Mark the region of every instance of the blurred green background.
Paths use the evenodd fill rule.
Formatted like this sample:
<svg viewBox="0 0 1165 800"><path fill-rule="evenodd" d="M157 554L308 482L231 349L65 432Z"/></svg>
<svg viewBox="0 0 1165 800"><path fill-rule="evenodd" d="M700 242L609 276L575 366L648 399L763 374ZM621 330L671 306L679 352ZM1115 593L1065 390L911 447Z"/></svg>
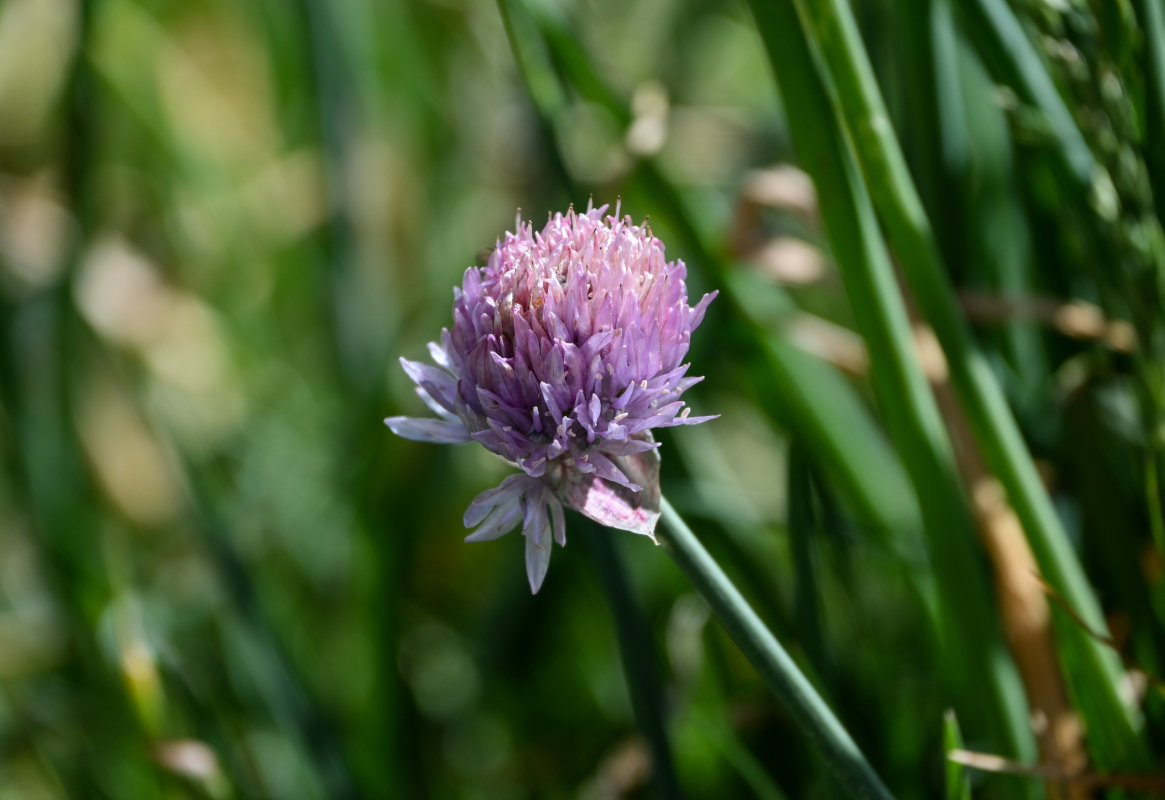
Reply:
<svg viewBox="0 0 1165 800"><path fill-rule="evenodd" d="M395 358L419 358L450 318L451 286L515 220L617 199L689 264L691 293L723 292L694 341L692 407L721 419L663 435L663 489L801 664L899 798L940 797L944 786L943 711L955 710L968 749L1079 768L1103 731L1082 742L1047 637L1049 605L1031 586L1031 554L983 488L971 447L959 450L970 558L961 567L980 581L987 632L952 626L937 602L934 544L961 531L924 532L918 497L883 426L853 308L867 301L838 278L810 178L800 170L760 34L745 4L684 0L538 2L451 0L2 0L0 17L0 798L601 798L653 796L648 751L636 729L599 556L584 540L609 535L651 637L638 656L660 688L678 779L688 797L831 798L839 793L792 723L663 552L642 537L602 532L573 515L541 594L529 596L517 533L489 545L463 545L462 510L508 470L483 450L417 444L393 438L380 419L424 412ZM1161 298L1159 85L1153 79L1153 2L970 3L1006 9L1058 89L1103 173L1087 191L1065 179L1056 156L1057 125L1013 86L980 17L937 0L856 2L862 35L967 317L1017 419L1104 610L1123 665L1124 702L1144 713L1139 733L1152 751L1162 742L1163 563L1150 531L1159 520ZM1007 713L1032 725L1014 741L1001 736L988 678L954 649L999 665ZM1038 797L1040 781L975 774L975 796ZM924 331L919 363L942 388L945 365ZM956 442L966 425L947 401L943 417ZM1067 725L1064 742L1044 747L1050 719ZM1024 651L1051 653L1052 663L1033 668Z"/></svg>

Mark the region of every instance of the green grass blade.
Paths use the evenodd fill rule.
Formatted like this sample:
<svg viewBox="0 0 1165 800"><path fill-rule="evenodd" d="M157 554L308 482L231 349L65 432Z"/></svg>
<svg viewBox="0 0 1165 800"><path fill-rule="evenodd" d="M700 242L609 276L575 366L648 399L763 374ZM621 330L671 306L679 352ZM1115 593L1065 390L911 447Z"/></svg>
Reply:
<svg viewBox="0 0 1165 800"><path fill-rule="evenodd" d="M912 488L899 460L866 408L846 381L833 367L773 335L762 341L768 373L765 384L773 397L778 398L779 409L769 409L781 416L784 427L796 431L811 452L813 462L821 468L859 522L876 531L879 537L890 543L913 544L922 528L921 516Z"/></svg>
<svg viewBox="0 0 1165 800"><path fill-rule="evenodd" d="M787 795L783 792L756 757L742 742L736 732L730 727L719 721L711 719L699 719L697 723L701 734L733 767L758 800L788 800Z"/></svg>
<svg viewBox="0 0 1165 800"><path fill-rule="evenodd" d="M964 766L947 758L945 762L945 772L946 800L971 800L971 794L969 777ZM944 751L948 756L952 750L963 749L964 745L960 728L955 713L949 710L944 714L943 729L943 739Z"/></svg>
<svg viewBox="0 0 1165 800"><path fill-rule="evenodd" d="M830 243L871 358L873 386L883 414L918 496L937 578L949 674L968 700L984 693L972 691L972 684L988 688L988 700L978 708L998 745L1014 751L1027 747L1030 737L1024 709L1011 702L1008 686L1014 684L1014 668L1004 651L986 579L975 544L945 433L932 393L916 360L905 307L845 128L838 121L826 73L792 3L753 1L752 7L786 107L790 129L802 164L814 178ZM867 122L870 134L890 124L884 114Z"/></svg>
<svg viewBox="0 0 1165 800"><path fill-rule="evenodd" d="M988 462L1005 487L1026 532L1044 576L1094 630L1106 630L1099 605L1044 488L1004 398L986 362L972 342L944 270L934 237L888 118L848 5L838 0L829 0L814 5L814 20L824 56L836 82L839 102L879 211L919 305L943 345L950 367L950 375ZM1064 624L1060 638L1065 649L1069 681L1088 727L1098 762L1109 767L1142 765L1145 754L1132 717L1119 698L1120 666L1113 654L1079 626ZM1072 132L1079 133L1068 116L1062 140L1065 163L1083 169ZM1051 104L1035 74L1023 74L1040 91L1040 99Z"/></svg>
<svg viewBox="0 0 1165 800"><path fill-rule="evenodd" d="M1165 224L1165 0L1136 0L1135 6L1144 34L1144 70L1146 82L1146 120L1145 157L1149 172L1155 206L1158 218Z"/></svg>
<svg viewBox="0 0 1165 800"><path fill-rule="evenodd" d="M968 31L979 53L997 79L1014 89L1023 101L1039 109L1044 116L1050 134L1059 166L1077 187L1089 192L1100 167L1038 54L1006 0L971 0L961 6Z"/></svg>
<svg viewBox="0 0 1165 800"><path fill-rule="evenodd" d="M818 675L826 693L831 694L833 682L830 678L832 671L826 640L821 603L821 590L818 577L820 557L818 546L821 531L814 505L813 477L802 444L795 438L790 444L788 470L788 526L796 578L793 603L797 627L813 670Z"/></svg>

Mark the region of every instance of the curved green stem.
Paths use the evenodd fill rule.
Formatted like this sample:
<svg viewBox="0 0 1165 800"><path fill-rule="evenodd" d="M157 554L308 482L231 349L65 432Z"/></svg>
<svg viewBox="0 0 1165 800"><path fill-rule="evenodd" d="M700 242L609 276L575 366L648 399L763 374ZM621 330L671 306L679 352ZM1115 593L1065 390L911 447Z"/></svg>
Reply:
<svg viewBox="0 0 1165 800"><path fill-rule="evenodd" d="M666 529L657 531L657 536L681 570L709 605L717 618L825 761L843 788L851 797L889 800L892 796L840 722L785 650L709 554L665 497L662 501L662 520Z"/></svg>

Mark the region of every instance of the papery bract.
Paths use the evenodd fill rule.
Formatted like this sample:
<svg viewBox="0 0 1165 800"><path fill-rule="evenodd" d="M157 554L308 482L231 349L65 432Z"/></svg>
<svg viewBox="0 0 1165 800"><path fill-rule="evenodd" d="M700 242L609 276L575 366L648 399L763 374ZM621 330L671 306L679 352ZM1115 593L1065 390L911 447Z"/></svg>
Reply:
<svg viewBox="0 0 1165 800"><path fill-rule="evenodd" d="M693 307L688 305L683 261L666 262L663 243L628 217L604 216L607 207L554 215L540 232L521 222L497 244L485 267L470 267L454 292L453 326L428 346L433 365L400 359L421 397L438 418L389 417L386 422L397 435L422 441L456 443L474 440L523 470L475 498L465 513L464 524L475 529L467 541L497 538L521 523L526 542L527 571L532 590L537 591L546 575L552 540L565 545L564 504L602 524L651 536L659 516L658 455L651 429L702 422L713 417L691 417L679 395L702 378L686 377L689 341L716 293L706 295Z"/></svg>

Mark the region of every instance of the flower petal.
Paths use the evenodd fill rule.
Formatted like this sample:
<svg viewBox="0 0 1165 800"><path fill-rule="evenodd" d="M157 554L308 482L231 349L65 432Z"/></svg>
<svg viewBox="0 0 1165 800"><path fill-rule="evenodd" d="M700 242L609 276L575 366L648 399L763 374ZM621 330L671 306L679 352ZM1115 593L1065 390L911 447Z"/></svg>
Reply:
<svg viewBox="0 0 1165 800"><path fill-rule="evenodd" d="M459 419L435 400L432 397L422 386L415 386L414 389L419 398L424 402L427 407L441 418L452 421Z"/></svg>
<svg viewBox="0 0 1165 800"><path fill-rule="evenodd" d="M496 506L488 513L480 526L472 533L465 537L465 542L474 542L487 541L499 538L513 529L521 520L523 512L523 504L518 498L514 498L507 502Z"/></svg>
<svg viewBox="0 0 1165 800"><path fill-rule="evenodd" d="M457 396L457 377L444 369L420 362L411 361L403 357L399 359L403 369L411 380L416 384L424 388L435 401L445 407L450 413L455 413L455 400Z"/></svg>
<svg viewBox="0 0 1165 800"><path fill-rule="evenodd" d="M591 450L585 457L593 467L595 474L611 482L621 485L637 493L642 487L629 479L618 467L613 461L597 450Z"/></svg>
<svg viewBox="0 0 1165 800"><path fill-rule="evenodd" d="M428 342L428 349L432 359L438 366L453 373L453 367L444 343Z"/></svg>
<svg viewBox="0 0 1165 800"><path fill-rule="evenodd" d="M564 514L562 505L558 498L548 491L546 497L546 502L550 513L555 542L564 547L566 543L566 538Z"/></svg>
<svg viewBox="0 0 1165 800"><path fill-rule="evenodd" d="M601 452L610 457L621 456L653 450L659 448L659 443L649 439L632 438L621 441L606 441L600 447Z"/></svg>
<svg viewBox="0 0 1165 800"><path fill-rule="evenodd" d="M464 525L468 528L479 524L494 507L507 503L517 498L531 487L531 479L524 474L519 473L508 476L498 486L480 493L471 502L464 513L463 520Z"/></svg>
<svg viewBox="0 0 1165 800"><path fill-rule="evenodd" d="M383 420L396 435L416 441L439 443L463 443L470 440L470 432L460 421L396 416Z"/></svg>
<svg viewBox="0 0 1165 800"><path fill-rule="evenodd" d="M695 330L700 324L708 307L718 294L718 289L703 296L696 306L691 309L689 316L688 324L689 330Z"/></svg>
<svg viewBox="0 0 1165 800"><path fill-rule="evenodd" d="M637 492L594 474L569 473L557 490L565 504L602 525L649 536L655 542L654 529L660 516L661 500L659 485L659 455L656 450L614 457L611 462L628 478L643 488Z"/></svg>
<svg viewBox="0 0 1165 800"><path fill-rule="evenodd" d="M673 420L663 427L669 427L681 425L689 425L701 423L719 418L719 414L714 415L698 416L694 417L682 412L680 415L676 416ZM689 411L685 407L684 412Z"/></svg>
<svg viewBox="0 0 1165 800"><path fill-rule="evenodd" d="M526 538L525 552L527 573L532 592L536 594L539 590L547 573L553 542L550 535L548 513L544 490L527 495L525 502L525 517L523 525L523 534Z"/></svg>

